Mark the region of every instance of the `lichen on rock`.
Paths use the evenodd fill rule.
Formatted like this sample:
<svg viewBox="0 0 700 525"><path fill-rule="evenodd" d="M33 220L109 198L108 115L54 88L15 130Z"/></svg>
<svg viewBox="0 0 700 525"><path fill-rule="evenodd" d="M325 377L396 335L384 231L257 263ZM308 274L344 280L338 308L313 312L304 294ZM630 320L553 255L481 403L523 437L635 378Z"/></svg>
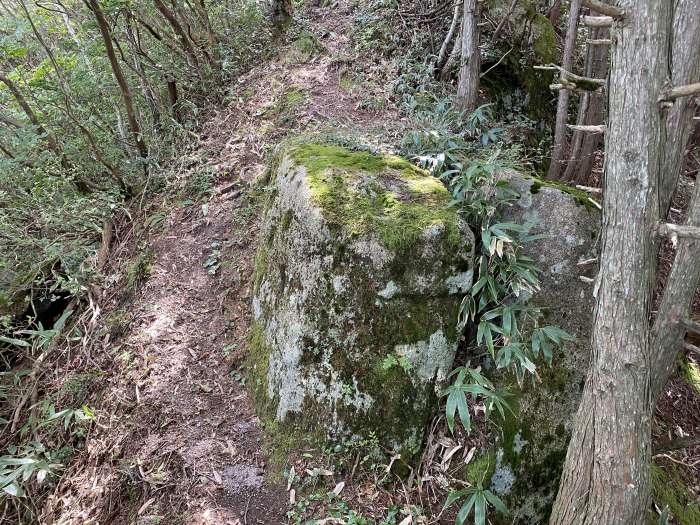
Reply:
<svg viewBox="0 0 700 525"><path fill-rule="evenodd" d="M346 150L333 145L304 142L279 147L272 168L271 189L255 264L253 304L254 322L249 361L254 397L267 416L296 429L322 429L328 439L376 434L384 445L397 451L408 461L419 451L423 430L437 406L437 396L452 366L459 336L455 327L462 291L471 284L474 238L456 210L447 206L451 196L438 179L398 157Z"/></svg>

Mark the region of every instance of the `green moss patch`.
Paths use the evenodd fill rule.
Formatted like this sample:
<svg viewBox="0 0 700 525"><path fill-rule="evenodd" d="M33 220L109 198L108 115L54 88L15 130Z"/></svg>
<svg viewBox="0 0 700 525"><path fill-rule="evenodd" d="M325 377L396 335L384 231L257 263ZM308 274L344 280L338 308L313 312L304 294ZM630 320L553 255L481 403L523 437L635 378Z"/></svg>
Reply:
<svg viewBox="0 0 700 525"><path fill-rule="evenodd" d="M307 62L316 56L326 53L326 48L315 34L308 31L303 31L293 43L284 58L285 62L290 64Z"/></svg>
<svg viewBox="0 0 700 525"><path fill-rule="evenodd" d="M329 223L347 229L351 235L375 234L383 246L394 252L403 252L412 247L426 229L433 225L444 226L448 231L447 239L454 248L459 247L461 240L456 209L449 208L450 194L441 182L425 171L398 157L374 155L368 152L353 152L337 146L321 144L302 144L291 149L291 157L299 164L306 168L313 200L322 210Z"/></svg>
<svg viewBox="0 0 700 525"><path fill-rule="evenodd" d="M589 210L593 208L594 206L593 202L588 193L566 184L554 181L546 180L536 177L530 177L533 183L530 189L531 193L538 193L543 188L553 188L568 194L572 196L577 204L583 205Z"/></svg>
<svg viewBox="0 0 700 525"><path fill-rule="evenodd" d="M681 363L681 367L682 375L687 383L694 388L697 393L700 394L700 367L694 362L688 359L682 359Z"/></svg>
<svg viewBox="0 0 700 525"><path fill-rule="evenodd" d="M467 465L466 470L465 479L473 485L481 483L483 486L488 487L491 479L495 471L496 463L496 452L492 449L490 449L479 457L474 459Z"/></svg>
<svg viewBox="0 0 700 525"><path fill-rule="evenodd" d="M700 524L700 505L688 492L682 481L674 471L672 467L661 467L653 464L651 470L651 475L653 491L653 498L657 505L662 509L667 507L679 525L696 525Z"/></svg>
<svg viewBox="0 0 700 525"><path fill-rule="evenodd" d="M533 33L533 49L537 58L543 63L550 63L555 61L557 53L556 34L553 25L547 17L540 13L534 12L531 18Z"/></svg>

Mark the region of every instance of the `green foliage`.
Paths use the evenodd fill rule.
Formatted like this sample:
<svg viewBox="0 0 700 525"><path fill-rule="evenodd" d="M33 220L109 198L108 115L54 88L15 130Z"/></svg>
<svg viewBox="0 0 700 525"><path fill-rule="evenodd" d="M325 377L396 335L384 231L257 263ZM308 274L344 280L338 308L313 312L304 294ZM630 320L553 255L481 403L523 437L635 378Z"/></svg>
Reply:
<svg viewBox="0 0 700 525"><path fill-rule="evenodd" d="M510 410L506 400L510 395L508 391L502 390L497 390L491 382L481 374L480 370L467 367L458 367L451 373L451 377L456 376L452 384L446 388L443 395L447 396L446 407L446 418L450 431L454 433L455 417L457 413L463 426L468 432L472 429L470 412L467 401L467 395L471 396L473 405L480 399L484 400L485 413L487 417L496 409L503 419L506 410Z"/></svg>
<svg viewBox="0 0 700 525"><path fill-rule="evenodd" d="M494 494L490 490L484 489L481 483L477 483L476 486L469 487L458 491L452 491L449 495L445 504L445 508L449 507L459 500L465 500L456 516L456 525L463 525L473 510L475 525L486 525L487 507L492 506L498 511L504 514L509 512L499 497Z"/></svg>
<svg viewBox="0 0 700 525"><path fill-rule="evenodd" d="M499 211L519 197L503 175L508 166L501 160L502 149L496 148L502 129L491 127L490 106L483 106L468 115L455 108L449 99L421 96L409 109L420 128L407 134L402 141L404 153L410 155L444 181L452 193L451 206L457 209L477 232L477 248L478 262L475 282L462 300L459 318L460 330L471 324L476 328L475 344L486 351L482 355L498 369L512 372L521 386L526 377L535 378L539 359L551 366L554 348L573 337L557 327L538 325L542 315L541 309L533 306L530 301L540 288L539 271L533 260L523 254L526 244L541 237L530 234L533 224L518 224L498 221ZM451 375L452 384L444 390L446 418L449 430L454 432L457 419L468 433L472 430L472 407L483 403L486 418L491 419L494 412L504 421L511 393L506 389L499 389L483 375L480 367L474 368L468 363L455 369ZM497 497L479 484L451 494L448 505L458 500L465 500L457 516L457 523L462 525L473 510L476 523L484 523L489 505L504 513L505 508Z"/></svg>
<svg viewBox="0 0 700 525"><path fill-rule="evenodd" d="M138 254L134 260L127 265L126 272L127 286L130 291L135 291L147 280L150 275L151 269L151 261L154 254L149 250L145 251L145 252Z"/></svg>
<svg viewBox="0 0 700 525"><path fill-rule="evenodd" d="M10 455L0 456L0 496L0 504L6 496L22 498L26 495L25 485L34 479L38 483L42 483L48 477L55 475L63 465L55 462L51 452L47 451L41 443L29 442L21 448L10 446L8 451Z"/></svg>
<svg viewBox="0 0 700 525"><path fill-rule="evenodd" d="M84 438L87 424L94 419L94 413L85 403L79 408L65 408L57 411L54 396L47 394L33 405L28 417L19 430L18 435L23 440L18 444L8 443L5 455L0 457L0 506L7 497L22 498L31 494L34 487L43 484L47 478L57 475L63 467L63 461L69 457L72 450L71 442ZM44 329L39 322L35 328L20 330L13 333L13 337L1 336L0 341L9 344L36 355L46 355L50 344L63 330L72 311L67 309L50 329ZM33 375L30 370L14 370L0 374L0 401L5 401L11 392L21 392L25 381ZM0 425L9 426L10 420L0 417Z"/></svg>
<svg viewBox="0 0 700 525"><path fill-rule="evenodd" d="M53 285L74 294L83 293L91 276L91 261L100 240L101 227L134 193L164 189L168 176L159 166L178 155L183 142L192 140L191 133L201 122L202 111L225 96L218 86L226 86L274 49L264 9L253 0L230 0L202 5L207 9L206 23L200 11L183 5L174 6L193 37L200 68L181 49L178 53L162 35L168 24L152 4L130 2L102 3L133 100L142 138L149 148L147 160L136 153L121 98L93 12L80 2L70 2L58 10L25 2L28 14L15 5L0 14L0 68L24 98L44 130L35 127L9 87L0 81L0 103L3 120L12 124L0 126L0 280L0 313L14 313L23 309L22 299L30 293L38 300ZM213 174L205 171L188 182L187 193L197 198L204 198L213 183ZM169 107L165 81L174 81L179 97L175 108ZM163 21L153 26L153 32L137 26L136 19ZM32 30L29 16L51 51L51 57ZM138 28L139 46L132 41Z"/></svg>

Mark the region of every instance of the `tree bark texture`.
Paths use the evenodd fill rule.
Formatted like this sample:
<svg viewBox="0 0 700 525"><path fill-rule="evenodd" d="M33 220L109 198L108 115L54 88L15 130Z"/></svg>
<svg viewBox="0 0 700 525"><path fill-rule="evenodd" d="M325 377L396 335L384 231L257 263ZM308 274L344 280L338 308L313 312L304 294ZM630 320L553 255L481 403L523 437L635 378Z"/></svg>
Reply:
<svg viewBox="0 0 700 525"><path fill-rule="evenodd" d="M614 28L609 97L609 122L606 135L606 153L600 271L596 288L597 302L594 317L591 362L582 398L576 418L558 493L550 519L550 525L584 525L644 524L649 500L649 467L651 456L652 393L651 386L652 345L649 329L657 249L655 230L658 220L658 185L664 125L658 99L666 81L669 65L671 3L654 0L620 0L616 3L627 12L623 25Z"/></svg>
<svg viewBox="0 0 700 525"><path fill-rule="evenodd" d="M458 104L467 111L475 108L478 94L480 70L479 33L478 22L478 0L463 0L463 7L460 71L458 84L457 97Z"/></svg>
<svg viewBox="0 0 700 525"><path fill-rule="evenodd" d="M656 400L664 387L675 365L675 357L682 348L686 330L682 320L689 318L694 295L700 284L700 238L681 237L678 241L675 257L659 307L653 331L654 337L653 350L652 401ZM686 226L700 227L700 180L696 180L694 194L689 206Z"/></svg>
<svg viewBox="0 0 700 525"><path fill-rule="evenodd" d="M672 86L680 86L700 81L700 0L675 0L674 5L674 30L672 48ZM661 217L665 217L668 213L673 195L684 163L686 147L694 126L693 117L695 105L692 97L685 97L676 100L668 113L666 127L667 140L669 144L679 144L680 147L667 148L663 153L663 163L660 196Z"/></svg>
<svg viewBox="0 0 700 525"><path fill-rule="evenodd" d="M581 185L589 185L589 179L592 168L595 151L603 144L603 135L576 131L572 134L571 151L564 176L565 180ZM591 92L583 92L580 97L577 125L602 125L605 120L605 96L599 93ZM588 44L586 58L584 76L592 78L607 78L609 62L609 46L604 45ZM609 39L609 28L591 28L590 39Z"/></svg>
<svg viewBox="0 0 700 525"><path fill-rule="evenodd" d="M557 179L560 177L566 144L566 125L568 121L568 109L570 94L568 89L559 89L554 135L551 159L548 174L549 179ZM581 0L572 0L570 5L567 31L561 66L565 71L572 71L572 67L576 41L578 22L581 6Z"/></svg>

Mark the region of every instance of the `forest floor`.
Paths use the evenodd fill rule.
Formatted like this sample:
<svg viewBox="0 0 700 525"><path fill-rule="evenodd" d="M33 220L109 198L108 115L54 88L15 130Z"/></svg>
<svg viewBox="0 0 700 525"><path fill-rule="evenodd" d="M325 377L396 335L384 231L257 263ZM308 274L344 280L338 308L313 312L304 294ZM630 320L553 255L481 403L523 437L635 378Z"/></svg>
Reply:
<svg viewBox="0 0 700 525"><path fill-rule="evenodd" d="M95 420L84 447L57 486L46 507L41 522L67 525L90 524L244 525L284 523L289 509L290 489L272 470L261 425L250 402L242 366L250 323L251 272L260 210L250 191L256 177L264 171L266 156L279 140L309 131L332 132L341 130L381 148L382 141L397 142L402 117L393 106L344 80L343 71L353 55L349 38L353 18L347 1L334 8L312 10L305 20L306 27L268 63L262 64L239 80L229 95L230 105L216 112L203 130L199 141L187 148L175 169L187 190L179 195L167 194L142 208L136 228L117 230L102 303L98 304L109 335L91 343L97 376L90 389L99 392ZM699 421L687 421L688 413L700 414L698 398L682 387L669 390L661 410L698 427ZM390 504L405 507L410 498L403 493L378 496L376 487L370 483L350 489L368 505L375 501L380 515ZM187 192L204 195L205 199L188 199ZM198 177L203 173L214 174L212 179ZM673 433L674 423L664 428Z"/></svg>
<svg viewBox="0 0 700 525"><path fill-rule="evenodd" d="M246 390L241 362L245 353L250 322L251 267L257 229L256 201L248 194L252 182L264 169L265 156L277 141L300 131L346 130L370 143L390 134L401 117L386 104L381 110L358 108L364 94L341 87L342 67L349 54L350 8L342 3L337 9L312 11L307 28L294 43L284 46L277 57L241 78L230 97L230 105L213 115L197 143L188 148L176 170L186 186L197 180L197 173L214 173L213 186L204 188L207 202L191 202L169 195L145 207L140 226L117 237L112 252L113 283L107 288L101 314L111 335L94 343L100 378L95 387L100 391L95 423L86 440L85 449L62 478L44 513L43 522L70 525L93 523L124 524L268 524L285 522L289 499L286 487L269 475L262 431ZM128 265L119 264L126 255L132 259Z"/></svg>

